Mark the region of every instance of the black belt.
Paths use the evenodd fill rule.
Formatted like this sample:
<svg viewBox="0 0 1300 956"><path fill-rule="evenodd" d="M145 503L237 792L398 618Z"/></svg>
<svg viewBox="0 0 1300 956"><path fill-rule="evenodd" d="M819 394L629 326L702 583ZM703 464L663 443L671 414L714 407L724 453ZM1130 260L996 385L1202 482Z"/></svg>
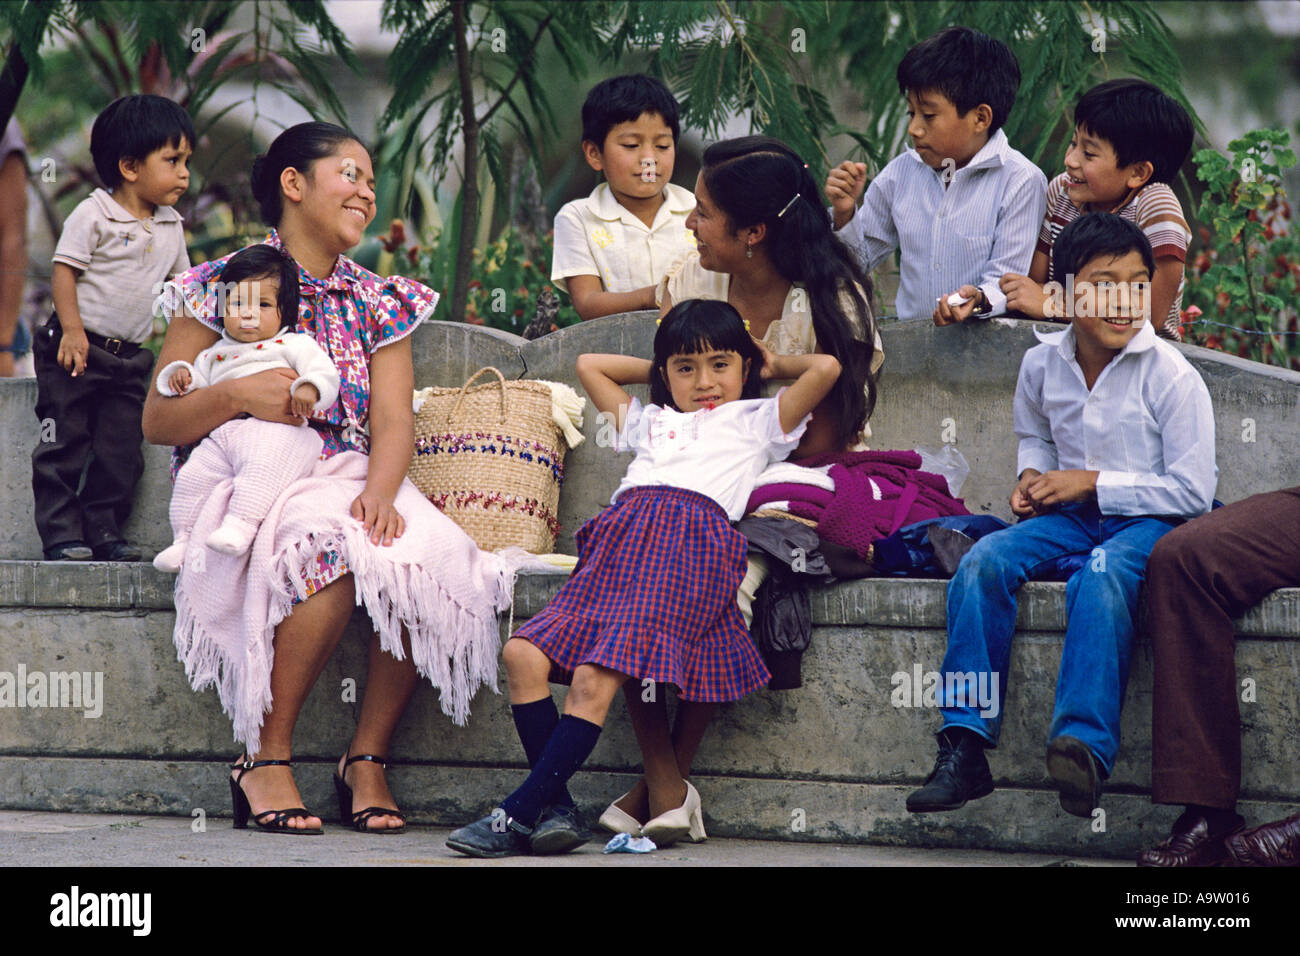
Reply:
<svg viewBox="0 0 1300 956"><path fill-rule="evenodd" d="M116 338L107 338L91 332L84 331L89 343L116 356L124 358L132 356L141 350L143 345ZM62 335L62 330L57 314L53 314L42 326L37 335L55 348Z"/></svg>
<svg viewBox="0 0 1300 956"><path fill-rule="evenodd" d="M106 338L87 331L86 336L89 342L97 347L117 356L124 358L130 357L140 351L142 345L125 341L117 338Z"/></svg>

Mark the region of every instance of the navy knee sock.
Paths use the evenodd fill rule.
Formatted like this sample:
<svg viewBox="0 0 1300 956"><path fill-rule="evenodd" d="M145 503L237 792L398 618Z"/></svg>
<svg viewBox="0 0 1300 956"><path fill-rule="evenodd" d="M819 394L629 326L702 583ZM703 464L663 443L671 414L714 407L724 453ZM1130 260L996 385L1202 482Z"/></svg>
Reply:
<svg viewBox="0 0 1300 956"><path fill-rule="evenodd" d="M502 809L511 817L529 827L534 826L545 807L555 801L557 794L582 765L593 750L601 731L601 726L571 715L565 715L559 721L530 775L521 786L501 803Z"/></svg>
<svg viewBox="0 0 1300 956"><path fill-rule="evenodd" d="M535 768L551 736L559 722L559 714L553 699L548 696L534 702L510 706L519 738L523 746L530 769ZM572 807L574 803L566 787L562 785L552 800L554 804Z"/></svg>

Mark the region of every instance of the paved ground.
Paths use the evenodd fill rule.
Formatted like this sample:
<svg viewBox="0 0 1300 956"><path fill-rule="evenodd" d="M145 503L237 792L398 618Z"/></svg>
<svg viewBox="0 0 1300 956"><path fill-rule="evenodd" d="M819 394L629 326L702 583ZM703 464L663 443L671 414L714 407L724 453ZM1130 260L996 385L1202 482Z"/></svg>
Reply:
<svg viewBox="0 0 1300 956"><path fill-rule="evenodd" d="M768 866L785 867L808 866L1124 866L1124 861L1073 858L1056 855L999 853L986 851L833 845L714 839L699 845L685 844L643 855L603 854L597 841L568 856L484 861L468 859L444 847L448 829L415 826L400 836L366 836L329 824L321 837L284 836L232 829L229 819L213 819L202 833L192 830L196 821L169 817L5 811L0 812L0 866L256 866L260 865L353 866L379 865L474 866Z"/></svg>

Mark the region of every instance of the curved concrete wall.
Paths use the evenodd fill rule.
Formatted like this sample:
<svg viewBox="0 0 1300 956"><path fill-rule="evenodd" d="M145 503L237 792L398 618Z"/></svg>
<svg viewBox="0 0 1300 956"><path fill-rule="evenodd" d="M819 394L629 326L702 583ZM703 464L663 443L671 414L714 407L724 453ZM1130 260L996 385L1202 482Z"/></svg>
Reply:
<svg viewBox="0 0 1300 956"><path fill-rule="evenodd" d="M880 397L872 422L875 448L938 447L951 440L972 466L963 494L969 509L1010 517L1007 499L1014 477L1016 441L1012 428L1012 399L1021 355L1035 343L1032 323L1006 319L939 329L926 320L893 321L881 327L886 357L880 384ZM1300 428L1300 375L1192 346L1179 346L1206 380L1215 406L1220 499L1231 502L1261 491L1300 484L1300 458L1294 451ZM457 386L482 365L495 365L506 377L558 380L578 388L573 361L581 352L610 352L649 356L655 329L653 312L638 312L586 322L530 342L509 333L460 323L426 322L413 335L417 385ZM32 517L30 453L40 434L34 415L35 383L31 380L0 380L0 440L7 452L0 460L0 558L37 558L41 552ZM630 458L596 445L596 417L588 406L583 429L589 440L569 454L560 509L562 529L556 549L573 552L573 532L608 500ZM146 470L128 532L133 541L159 550L171 540L167 520L167 449L146 448Z"/></svg>

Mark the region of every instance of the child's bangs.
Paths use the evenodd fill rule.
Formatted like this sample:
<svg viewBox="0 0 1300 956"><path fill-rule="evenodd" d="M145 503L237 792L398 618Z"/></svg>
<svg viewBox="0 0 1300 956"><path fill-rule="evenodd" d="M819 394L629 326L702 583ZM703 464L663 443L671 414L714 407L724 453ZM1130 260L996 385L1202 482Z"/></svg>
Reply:
<svg viewBox="0 0 1300 956"><path fill-rule="evenodd" d="M655 337L651 377L651 399L654 404L673 407L671 393L665 381L667 363L676 355L693 355L724 351L735 352L750 363L742 398L757 398L761 385L762 356L738 312L728 303L714 300L688 299L675 305L661 321Z"/></svg>
<svg viewBox="0 0 1300 956"><path fill-rule="evenodd" d="M720 351L733 351L747 357L753 349L748 333L739 319L730 322L698 313L682 315L669 326L661 326L655 352L665 359L678 354L697 354Z"/></svg>
<svg viewBox="0 0 1300 956"><path fill-rule="evenodd" d="M676 355L688 355L709 354L718 352L729 351L740 352L734 343L720 342L713 338L700 337L691 341L678 343L677 347L669 349L667 354L670 358Z"/></svg>

